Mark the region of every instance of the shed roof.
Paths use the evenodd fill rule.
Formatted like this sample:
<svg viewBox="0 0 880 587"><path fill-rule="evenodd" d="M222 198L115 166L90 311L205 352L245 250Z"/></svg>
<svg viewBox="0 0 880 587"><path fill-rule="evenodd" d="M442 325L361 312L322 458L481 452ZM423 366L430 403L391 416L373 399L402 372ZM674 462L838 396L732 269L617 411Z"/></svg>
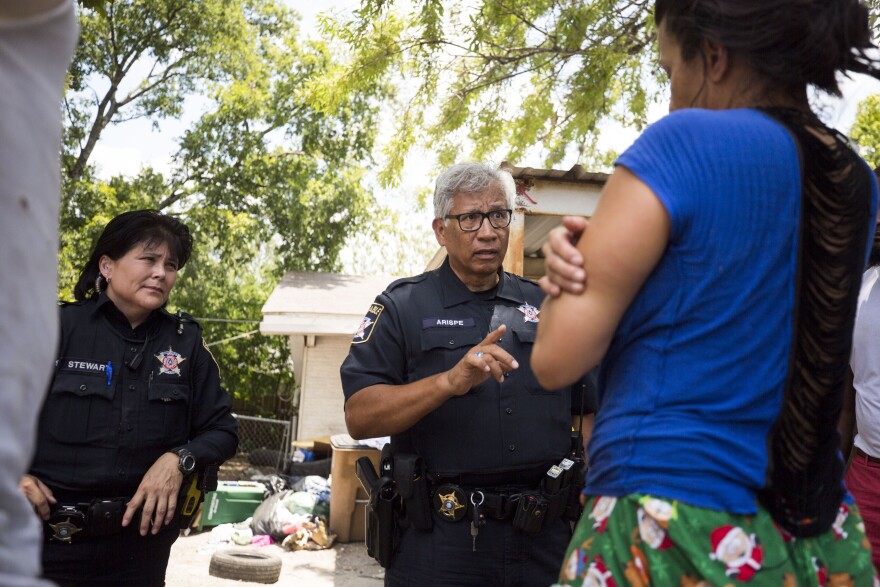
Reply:
<svg viewBox="0 0 880 587"><path fill-rule="evenodd" d="M262 308L263 320L260 325L261 334L306 335L353 334L375 297L398 277L392 276L360 276L328 273L290 272L283 277Z"/></svg>
<svg viewBox="0 0 880 587"><path fill-rule="evenodd" d="M516 167L505 161L501 163L501 167L510 172L514 179L526 179L552 181L570 183L590 183L603 185L610 176L604 173L587 172L581 165L577 164L572 167L568 170L550 169L544 169L528 167Z"/></svg>

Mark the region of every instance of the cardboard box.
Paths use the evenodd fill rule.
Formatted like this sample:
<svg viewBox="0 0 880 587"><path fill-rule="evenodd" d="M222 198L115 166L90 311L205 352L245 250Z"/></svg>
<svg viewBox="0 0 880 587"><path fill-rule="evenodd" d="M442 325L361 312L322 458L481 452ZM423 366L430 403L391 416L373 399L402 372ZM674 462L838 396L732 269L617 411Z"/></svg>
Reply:
<svg viewBox="0 0 880 587"><path fill-rule="evenodd" d="M331 489L329 523L331 531L337 534L337 541L342 543L351 542L361 542L365 540L365 530L366 508L370 498L361 485L355 474L355 464L358 458L368 456L378 470L380 452L375 448L357 445L348 435L337 435L331 438L332 451L331 474L332 480Z"/></svg>
<svg viewBox="0 0 880 587"><path fill-rule="evenodd" d="M313 439L293 441L292 445L294 449L299 448L309 450L314 453L314 459L317 460L330 457L332 453L331 441L331 437L326 436Z"/></svg>
<svg viewBox="0 0 880 587"><path fill-rule="evenodd" d="M262 483L246 481L220 481L216 491L206 493L198 526L198 531L207 526L215 526L225 523L241 522L250 517L262 502L266 493L266 488Z"/></svg>

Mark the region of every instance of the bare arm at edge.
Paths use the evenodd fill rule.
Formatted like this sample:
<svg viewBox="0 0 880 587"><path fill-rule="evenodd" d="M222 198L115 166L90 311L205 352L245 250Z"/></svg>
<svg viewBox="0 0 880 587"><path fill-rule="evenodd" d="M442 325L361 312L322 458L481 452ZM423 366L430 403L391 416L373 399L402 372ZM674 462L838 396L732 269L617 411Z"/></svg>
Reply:
<svg viewBox="0 0 880 587"><path fill-rule="evenodd" d="M531 356L531 365L540 384L549 390L570 385L601 360L624 313L650 273L660 260L668 242L671 223L666 209L649 187L625 167L619 166L608 180L588 229L576 245L583 258L588 287L580 294L563 293L557 298L547 298L542 306L536 342Z"/></svg>

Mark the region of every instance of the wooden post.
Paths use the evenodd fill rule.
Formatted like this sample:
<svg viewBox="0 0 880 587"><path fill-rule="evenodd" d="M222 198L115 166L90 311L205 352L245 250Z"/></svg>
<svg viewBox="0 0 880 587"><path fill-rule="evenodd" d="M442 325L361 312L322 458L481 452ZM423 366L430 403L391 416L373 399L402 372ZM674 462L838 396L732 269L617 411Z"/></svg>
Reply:
<svg viewBox="0 0 880 587"><path fill-rule="evenodd" d="M509 238L508 247L503 264L504 270L522 276L523 274L523 263L525 239L525 209L516 209L513 213L509 229Z"/></svg>

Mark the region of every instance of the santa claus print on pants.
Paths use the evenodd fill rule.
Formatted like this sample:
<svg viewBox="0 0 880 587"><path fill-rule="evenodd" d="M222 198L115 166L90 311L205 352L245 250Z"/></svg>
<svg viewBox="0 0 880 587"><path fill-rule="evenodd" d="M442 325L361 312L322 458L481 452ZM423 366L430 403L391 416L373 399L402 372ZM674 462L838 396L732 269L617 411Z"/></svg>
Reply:
<svg viewBox="0 0 880 587"><path fill-rule="evenodd" d="M754 534L749 535L742 528L728 525L716 528L710 535L710 539L712 551L709 555L710 559L717 561L726 566L726 575L735 578L740 581L749 581L762 568L763 554L763 548L758 542Z"/></svg>
<svg viewBox="0 0 880 587"><path fill-rule="evenodd" d="M602 496L597 498L589 516L593 521L593 528L600 534L606 530L608 520L617 502L617 497L612 497Z"/></svg>

